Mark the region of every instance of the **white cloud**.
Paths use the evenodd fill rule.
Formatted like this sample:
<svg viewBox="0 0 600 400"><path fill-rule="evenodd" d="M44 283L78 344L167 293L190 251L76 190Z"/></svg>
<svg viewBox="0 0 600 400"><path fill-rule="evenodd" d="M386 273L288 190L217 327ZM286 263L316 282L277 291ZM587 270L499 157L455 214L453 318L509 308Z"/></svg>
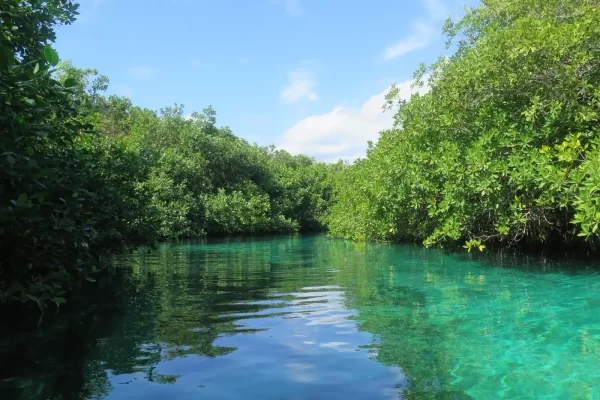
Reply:
<svg viewBox="0 0 600 400"><path fill-rule="evenodd" d="M280 97L287 103L295 103L302 99L307 99L311 101L314 101L318 99L318 95L314 92L315 82L313 74L305 70L296 70L288 73L288 84L281 90Z"/></svg>
<svg viewBox="0 0 600 400"><path fill-rule="evenodd" d="M284 7L288 15L294 17L298 17L304 15L305 11L301 3L301 0L273 0L274 4Z"/></svg>
<svg viewBox="0 0 600 400"><path fill-rule="evenodd" d="M345 107L339 106L327 113L308 117L298 122L281 136L275 146L294 154L304 153L325 161L336 161L340 159L352 160L364 156L368 141L378 141L380 131L391 128L393 124L393 113L389 111L383 112L382 107L385 102L385 96L390 89L388 88L369 98L358 108ZM407 99L414 93L425 93L429 88L411 88L413 80L403 82L397 85L402 98Z"/></svg>
<svg viewBox="0 0 600 400"><path fill-rule="evenodd" d="M218 65L213 61L202 61L197 59L193 59L192 61L191 59L191 64L193 67L206 68L214 68Z"/></svg>
<svg viewBox="0 0 600 400"><path fill-rule="evenodd" d="M131 78L136 79L145 79L149 78L154 75L154 71L152 67L145 65L140 65L136 66L132 66L128 68L128 72Z"/></svg>
<svg viewBox="0 0 600 400"><path fill-rule="evenodd" d="M316 381L316 377L314 373L314 365L310 364L300 363L289 363L284 365L292 379L298 382L307 383Z"/></svg>
<svg viewBox="0 0 600 400"><path fill-rule="evenodd" d="M438 0L422 0L423 3L428 12L431 19L439 21L440 20L445 20L450 14L450 8L445 5L442 1Z"/></svg>
<svg viewBox="0 0 600 400"><path fill-rule="evenodd" d="M336 348L341 346L350 345L351 345L351 343L345 342L325 342L327 343L322 343L319 345L320 347L329 348Z"/></svg>
<svg viewBox="0 0 600 400"><path fill-rule="evenodd" d="M215 53L201 59L199 58L191 58L191 65L195 67L211 69L218 68L224 56L220 53Z"/></svg>
<svg viewBox="0 0 600 400"><path fill-rule="evenodd" d="M390 60L404 55L413 51L420 50L429 46L434 41L439 30L439 23L451 14L450 9L442 0L420 0L427 11L427 17L426 21L420 20L414 23L412 33L384 50L383 55L384 60Z"/></svg>
<svg viewBox="0 0 600 400"><path fill-rule="evenodd" d="M414 30L413 34L386 48L383 56L385 60L390 60L394 58L402 56L413 51L422 49L426 47L431 43L435 36L435 30L432 25L421 22L416 22L413 29Z"/></svg>

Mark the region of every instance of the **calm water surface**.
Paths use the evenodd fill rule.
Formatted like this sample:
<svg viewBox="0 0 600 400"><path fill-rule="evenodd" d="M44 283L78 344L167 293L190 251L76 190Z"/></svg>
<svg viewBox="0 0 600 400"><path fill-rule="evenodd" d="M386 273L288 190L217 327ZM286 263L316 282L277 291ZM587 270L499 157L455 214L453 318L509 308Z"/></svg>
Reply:
<svg viewBox="0 0 600 400"><path fill-rule="evenodd" d="M451 255L414 246L363 244L300 235L279 238L227 239L164 245L155 251L136 254L128 261L123 308L110 324L101 327L84 351L81 375L83 384L74 397L85 399L374 399L600 399L600 275L595 269L535 259ZM52 388L53 397L60 398L61 383Z"/></svg>

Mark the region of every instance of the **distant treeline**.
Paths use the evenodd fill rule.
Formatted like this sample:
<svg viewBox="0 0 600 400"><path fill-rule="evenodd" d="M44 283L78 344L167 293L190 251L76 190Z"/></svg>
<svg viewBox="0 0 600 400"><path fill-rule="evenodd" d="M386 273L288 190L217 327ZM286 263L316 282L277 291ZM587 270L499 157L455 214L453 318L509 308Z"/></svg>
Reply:
<svg viewBox="0 0 600 400"><path fill-rule="evenodd" d="M57 25L73 23L79 5L65 0L35 1L7 0L0 3L0 169L0 301L35 301L43 309L52 302L63 303L66 289L78 279L93 279L93 273L106 265L106 259L129 244L213 234L287 232L325 229L324 219L332 201L331 171L342 166L317 162L307 156L294 156L271 147L259 147L235 136L229 128L216 126L215 111L210 107L186 119L180 105L155 111L134 106L128 98L105 95L109 80L92 69L79 69L67 63L59 63L59 56L49 44L55 40L54 29Z"/></svg>

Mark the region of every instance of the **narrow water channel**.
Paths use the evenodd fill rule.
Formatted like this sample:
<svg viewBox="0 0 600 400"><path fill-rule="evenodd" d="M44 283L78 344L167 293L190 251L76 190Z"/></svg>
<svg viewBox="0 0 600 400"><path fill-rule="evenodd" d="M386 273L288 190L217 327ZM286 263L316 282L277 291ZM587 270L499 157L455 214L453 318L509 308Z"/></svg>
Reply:
<svg viewBox="0 0 600 400"><path fill-rule="evenodd" d="M20 398L135 399L418 399L427 398L444 399L539 398L574 399L600 398L600 274L589 266L514 257L459 255L419 247L352 243L319 236L297 235L271 238L219 239L164 245L153 251L141 251L127 259L123 300L117 314L96 323L92 339L81 350L81 384L75 388L62 380L37 391L18 390L16 382L27 381L26 375L4 380L4 390Z"/></svg>

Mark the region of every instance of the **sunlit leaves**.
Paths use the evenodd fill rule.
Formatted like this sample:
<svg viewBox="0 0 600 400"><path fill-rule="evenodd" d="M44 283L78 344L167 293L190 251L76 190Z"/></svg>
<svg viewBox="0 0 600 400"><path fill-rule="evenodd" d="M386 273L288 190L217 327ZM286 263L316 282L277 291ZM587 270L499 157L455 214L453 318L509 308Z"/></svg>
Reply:
<svg viewBox="0 0 600 400"><path fill-rule="evenodd" d="M396 92L392 90L387 99L388 105L401 104L396 116L397 129L383 134L377 145L369 150L367 159L347 169L337 184L337 203L333 209L330 226L333 233L349 237L423 241L427 245L466 243L468 249L484 245L542 244L558 237L567 245L577 241L577 235L589 239L597 238L600 210L600 181L598 134L600 44L600 7L595 1L553 0L542 3L531 0L496 0L482 2L481 7L469 10L461 21L446 23L445 30L451 40L458 39L455 56L416 71L417 78L430 73L431 92L404 104L395 103Z"/></svg>
<svg viewBox="0 0 600 400"><path fill-rule="evenodd" d="M58 65L59 61L59 57L57 53L50 45L46 45L44 49L44 56L47 61L53 66L54 66Z"/></svg>
<svg viewBox="0 0 600 400"><path fill-rule="evenodd" d="M18 207L22 207L26 204L28 197L26 193L21 193L18 197L15 203L15 206Z"/></svg>

